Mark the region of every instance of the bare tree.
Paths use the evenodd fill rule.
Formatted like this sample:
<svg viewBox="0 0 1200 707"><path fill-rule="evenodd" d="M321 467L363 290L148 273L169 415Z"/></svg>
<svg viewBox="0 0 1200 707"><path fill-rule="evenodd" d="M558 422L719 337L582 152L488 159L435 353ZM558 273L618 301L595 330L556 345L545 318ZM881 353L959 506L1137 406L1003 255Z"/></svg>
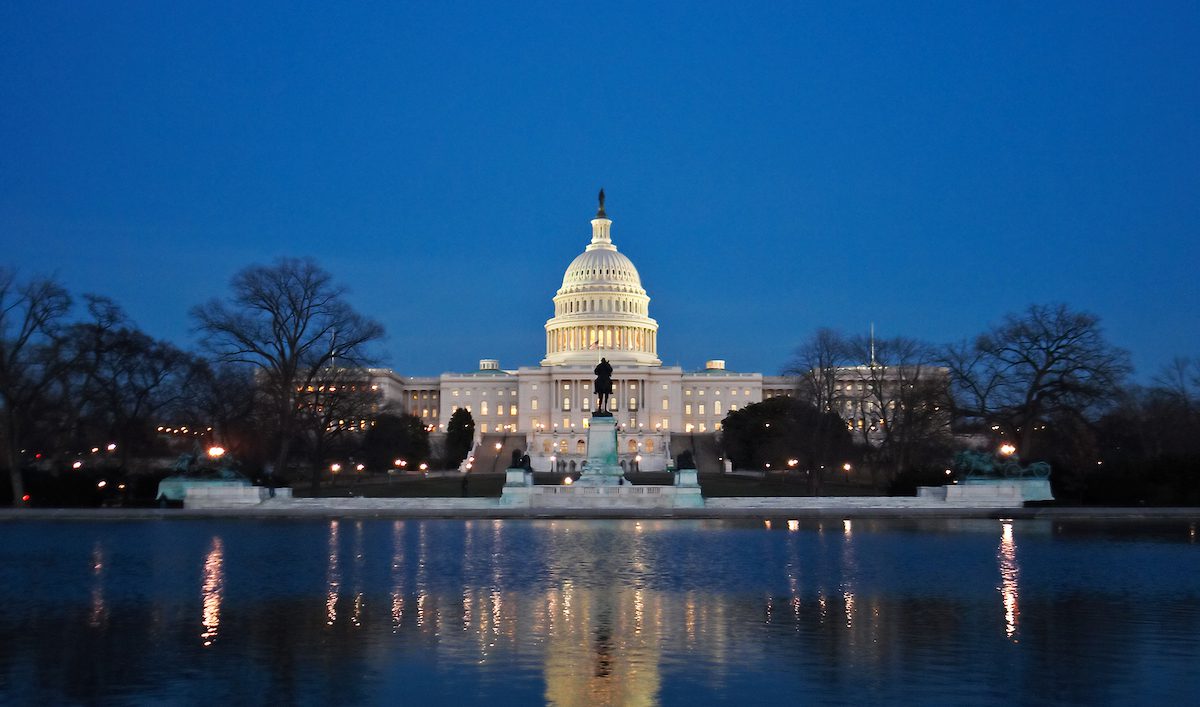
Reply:
<svg viewBox="0 0 1200 707"><path fill-rule="evenodd" d="M271 403L278 440L274 466L282 473L286 468L291 444L296 434L302 395L330 365L354 366L366 364L366 347L383 336L381 325L357 313L345 300L346 289L334 283L331 276L312 260L285 258L270 266L253 265L236 274L231 282L232 294L227 300L213 300L192 310L192 315L204 337L204 344L221 362L250 364L257 368L261 389Z"/></svg>
<svg viewBox="0 0 1200 707"><path fill-rule="evenodd" d="M63 321L72 304L67 291L53 280L40 278L19 283L13 271L0 268L0 404L2 408L4 453L9 472L14 505L21 506L24 489L21 472L20 452L24 435L35 416L31 414L34 408L43 404L50 388L72 363L64 354L62 333Z"/></svg>
<svg viewBox="0 0 1200 707"><path fill-rule="evenodd" d="M372 385L364 369L331 366L321 371L319 378L306 388L299 401L301 406L298 422L298 431L310 458L310 465L315 469L322 469L324 460L340 440L356 435L365 435L371 421L380 411L382 396Z"/></svg>
<svg viewBox="0 0 1200 707"><path fill-rule="evenodd" d="M844 336L838 331L828 328L821 328L816 331L813 336L797 348L793 357L784 370L784 375L795 376L798 397L823 412L832 411L836 397L835 388L839 372L849 361L850 348Z"/></svg>
<svg viewBox="0 0 1200 707"><path fill-rule="evenodd" d="M949 377L945 368L938 365L936 348L919 341L903 337L876 340L857 337L849 342L851 356L867 363L846 369L850 377L863 384L864 395L851 397L852 404L861 405L857 418L871 421L858 430L864 444L878 447L877 461L888 469L892 478L917 460L921 453L935 451L945 443L950 431Z"/></svg>
<svg viewBox="0 0 1200 707"><path fill-rule="evenodd" d="M1011 315L975 340L948 347L942 355L942 363L949 368L960 414L998 427L1018 441L1018 449L1027 456L1033 454L1034 428L1053 418L1082 420L1098 406L1115 399L1130 368L1127 352L1111 346L1103 337L1097 316L1072 311L1064 305L1032 305L1022 315Z"/></svg>

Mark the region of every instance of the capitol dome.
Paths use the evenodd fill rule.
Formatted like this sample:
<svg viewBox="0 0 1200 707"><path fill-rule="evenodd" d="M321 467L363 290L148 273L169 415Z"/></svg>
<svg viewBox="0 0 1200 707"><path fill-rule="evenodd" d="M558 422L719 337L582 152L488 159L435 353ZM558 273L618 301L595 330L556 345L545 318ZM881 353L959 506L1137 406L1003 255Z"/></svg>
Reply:
<svg viewBox="0 0 1200 707"><path fill-rule="evenodd" d="M594 365L602 355L611 362L640 365L661 365L657 352L657 322L648 316L649 298L642 287L639 273L629 258L619 252L611 239L611 222L604 211L604 195L600 192L600 208L592 222L592 239L583 252L572 261L565 272L561 286L554 298L554 317L547 321L547 354L541 365Z"/></svg>

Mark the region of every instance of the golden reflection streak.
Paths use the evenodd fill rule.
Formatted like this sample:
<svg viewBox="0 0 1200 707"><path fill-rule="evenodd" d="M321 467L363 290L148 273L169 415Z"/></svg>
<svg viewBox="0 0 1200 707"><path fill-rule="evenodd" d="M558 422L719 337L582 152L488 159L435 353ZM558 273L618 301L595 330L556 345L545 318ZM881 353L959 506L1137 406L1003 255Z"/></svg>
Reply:
<svg viewBox="0 0 1200 707"><path fill-rule="evenodd" d="M356 627L361 627L363 604L363 593L362 589L364 557L363 544L363 526L362 521L356 521L355 525L354 546L355 557L354 564L354 576L355 594L351 619L352 624Z"/></svg>
<svg viewBox="0 0 1200 707"><path fill-rule="evenodd" d="M404 562L403 539L404 526L402 521L394 521L393 530L392 582L393 586L391 615L393 624L393 633L399 630L403 617L404 606L403 587L403 570Z"/></svg>
<svg viewBox="0 0 1200 707"><path fill-rule="evenodd" d="M851 579L855 574L857 566L852 539L852 521L844 518L843 525L843 540L844 544L843 557L843 593L845 620L846 628L851 628L854 622L856 605L853 583Z"/></svg>
<svg viewBox="0 0 1200 707"><path fill-rule="evenodd" d="M326 624L332 627L337 620L337 604L339 596L341 575L339 565L338 520L331 520L329 528L327 578Z"/></svg>
<svg viewBox="0 0 1200 707"><path fill-rule="evenodd" d="M104 588L103 584L105 565L105 552L101 541L97 540L94 544L91 557L92 567L93 585L91 598L92 604L89 625L94 628L98 627L103 624L107 613L104 596Z"/></svg>
<svg viewBox="0 0 1200 707"><path fill-rule="evenodd" d="M1001 578L1001 585L999 589L1002 596L1005 618L1005 626L1006 636L1011 639L1016 633L1019 615L1018 567L1016 560L1016 549L1013 532L1012 522L1003 522L1002 527L1002 533L997 555Z"/></svg>
<svg viewBox="0 0 1200 707"><path fill-rule="evenodd" d="M223 545L220 537L214 536L211 547L205 559L204 568L204 579L201 590L202 598L202 624L205 629L201 635L204 646L211 646L217 637L220 620L220 608L223 590Z"/></svg>

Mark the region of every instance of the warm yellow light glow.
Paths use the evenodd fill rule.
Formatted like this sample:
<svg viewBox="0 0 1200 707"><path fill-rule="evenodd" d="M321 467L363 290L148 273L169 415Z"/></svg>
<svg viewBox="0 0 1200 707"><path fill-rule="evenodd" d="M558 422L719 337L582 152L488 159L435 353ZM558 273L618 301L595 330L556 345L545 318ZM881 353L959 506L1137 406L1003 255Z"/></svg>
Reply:
<svg viewBox="0 0 1200 707"><path fill-rule="evenodd" d="M107 451L111 452L116 450L117 446L115 443L110 443L106 446Z"/></svg>
<svg viewBox="0 0 1200 707"><path fill-rule="evenodd" d="M570 485L573 483L573 479L571 477L567 477L563 480L564 485Z"/></svg>
<svg viewBox="0 0 1200 707"><path fill-rule="evenodd" d="M361 472L365 469L365 465L360 463L356 465L356 471Z"/></svg>
<svg viewBox="0 0 1200 707"><path fill-rule="evenodd" d="M1016 451L1016 447L1010 443L1006 443L1001 445L999 449L1000 454L1004 456L1009 456L1013 455Z"/></svg>
<svg viewBox="0 0 1200 707"><path fill-rule="evenodd" d="M333 463L330 467L331 472L336 473L341 471L342 467L339 463Z"/></svg>
<svg viewBox="0 0 1200 707"><path fill-rule="evenodd" d="M80 469L83 465L82 461L78 461L73 462L72 467L74 469Z"/></svg>
<svg viewBox="0 0 1200 707"><path fill-rule="evenodd" d="M852 466L851 464L847 462L848 463L844 463L842 467L844 471L848 472L852 470Z"/></svg>
<svg viewBox="0 0 1200 707"><path fill-rule="evenodd" d="M224 455L226 450L219 446L211 446L207 451L208 456L214 458L218 458Z"/></svg>

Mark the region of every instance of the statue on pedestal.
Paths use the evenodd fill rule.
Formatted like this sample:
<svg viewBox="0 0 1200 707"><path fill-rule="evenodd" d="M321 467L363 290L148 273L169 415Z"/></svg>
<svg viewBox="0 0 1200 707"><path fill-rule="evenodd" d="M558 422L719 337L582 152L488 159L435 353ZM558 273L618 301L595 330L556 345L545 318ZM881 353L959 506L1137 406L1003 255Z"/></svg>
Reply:
<svg viewBox="0 0 1200 707"><path fill-rule="evenodd" d="M593 371L596 375L594 391L599 397L599 403L596 411L592 417L612 417L611 413L607 410L609 398L613 390L613 385L611 376L613 371L612 365L603 357L600 362Z"/></svg>

